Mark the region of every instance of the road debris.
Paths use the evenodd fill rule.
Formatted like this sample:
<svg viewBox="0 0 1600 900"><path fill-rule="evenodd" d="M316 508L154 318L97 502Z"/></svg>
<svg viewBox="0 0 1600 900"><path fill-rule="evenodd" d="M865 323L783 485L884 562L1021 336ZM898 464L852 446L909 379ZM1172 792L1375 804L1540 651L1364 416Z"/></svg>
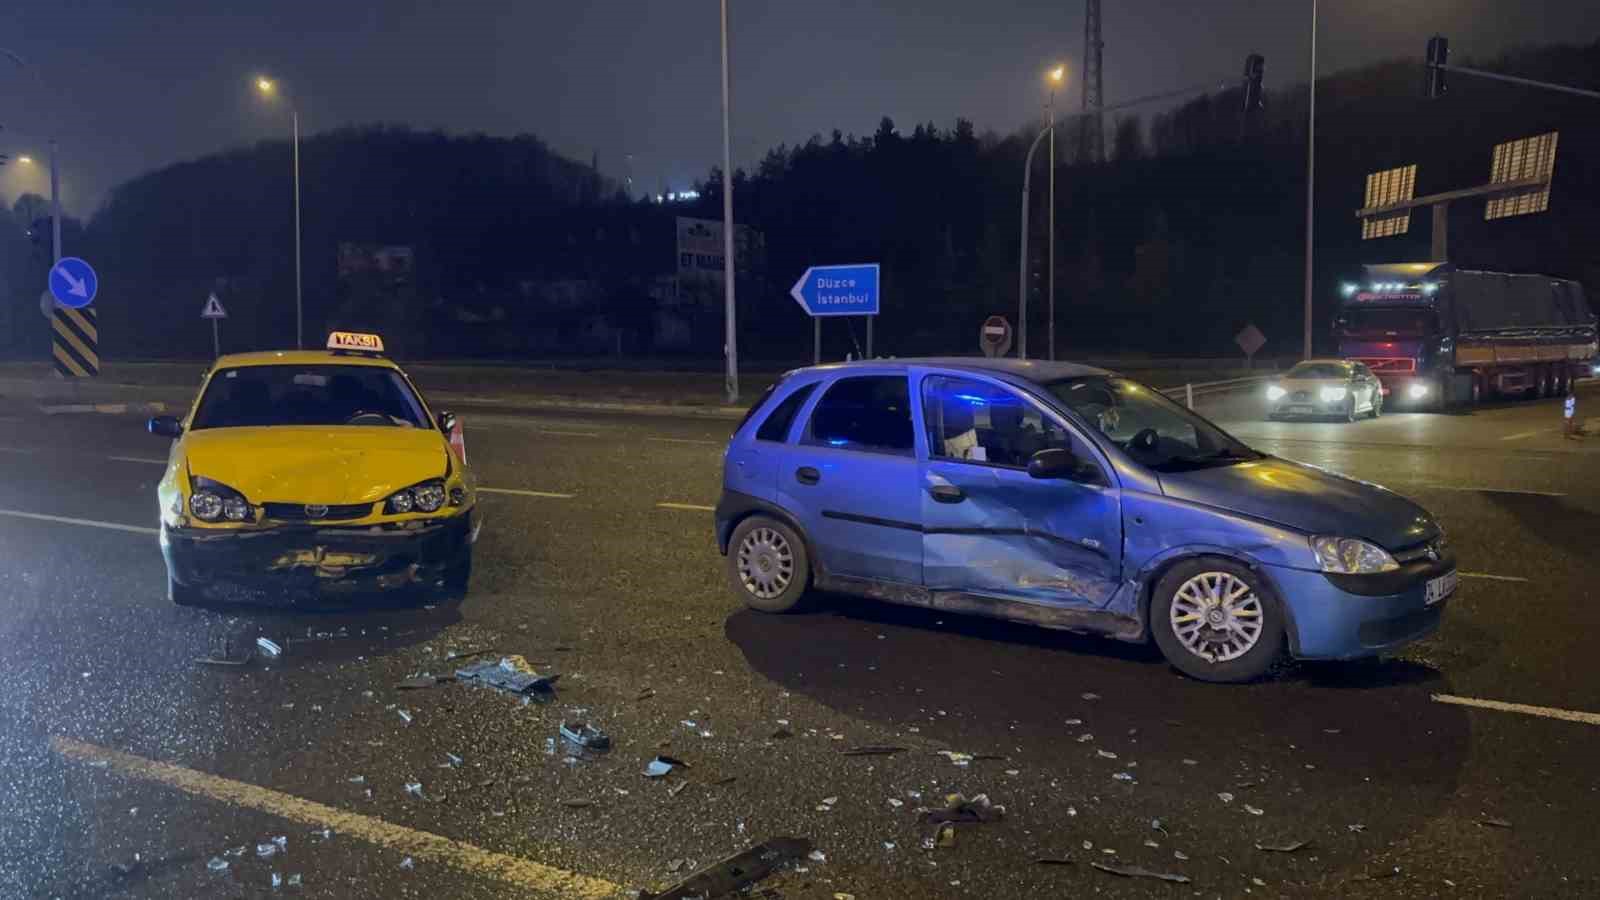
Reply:
<svg viewBox="0 0 1600 900"><path fill-rule="evenodd" d="M1504 829L1509 829L1513 828L1512 823L1508 820L1496 818L1486 818L1478 820L1480 825Z"/></svg>
<svg viewBox="0 0 1600 900"><path fill-rule="evenodd" d="M459 768L463 766L464 762L463 758L453 753L447 751L445 755L447 759L446 763L441 764L441 768Z"/></svg>
<svg viewBox="0 0 1600 900"><path fill-rule="evenodd" d="M683 900L720 897L745 889L766 877L778 868L809 853L820 855L820 851L813 851L810 840L794 837L782 837L772 839L695 872L676 884L659 893L640 892L638 896L643 900Z"/></svg>
<svg viewBox="0 0 1600 900"><path fill-rule="evenodd" d="M275 871L270 874L271 884L274 889L280 888L284 882L281 874Z"/></svg>
<svg viewBox="0 0 1600 900"><path fill-rule="evenodd" d="M451 661L470 658L483 655L490 654L496 651L492 648L482 648L473 650L459 651L448 651L445 657L446 661Z"/></svg>
<svg viewBox="0 0 1600 900"><path fill-rule="evenodd" d="M214 873L220 873L226 871L230 866L229 862L219 857L214 856L208 861L207 866L208 870Z"/></svg>
<svg viewBox="0 0 1600 900"><path fill-rule="evenodd" d="M1004 817L1006 809L1003 805L993 804L986 794L978 794L970 799L959 793L946 795L944 808L929 810L922 815L929 822L955 822L959 823L976 822L981 823L998 821Z"/></svg>
<svg viewBox="0 0 1600 900"><path fill-rule="evenodd" d="M950 848L955 846L957 838L956 829L953 823L946 822L940 825L935 835L935 846L942 848Z"/></svg>
<svg viewBox="0 0 1600 900"><path fill-rule="evenodd" d="M406 856L399 865L399 868L403 870L413 870L415 866L413 858L409 856Z"/></svg>
<svg viewBox="0 0 1600 900"><path fill-rule="evenodd" d="M824 797L814 809L819 812L831 812L834 806L837 802L839 798L836 796Z"/></svg>
<svg viewBox="0 0 1600 900"><path fill-rule="evenodd" d="M675 873L681 870L688 861L682 858L677 858L669 861L666 865L667 872Z"/></svg>
<svg viewBox="0 0 1600 900"><path fill-rule="evenodd" d="M1151 819L1151 826L1152 830L1165 834L1168 834L1162 822L1159 818Z"/></svg>
<svg viewBox="0 0 1600 900"><path fill-rule="evenodd" d="M1148 878L1183 884L1190 883L1191 879L1185 875L1156 872L1136 866L1109 865L1096 861L1092 861L1091 866L1098 870L1122 877L1133 878Z"/></svg>
<svg viewBox="0 0 1600 900"><path fill-rule="evenodd" d="M769 740L779 740L792 738L794 735L792 731L785 727L780 727L773 731L769 736Z"/></svg>
<svg viewBox="0 0 1600 900"><path fill-rule="evenodd" d="M1354 833L1364 833L1366 829L1366 825L1357 823L1358 824L1351 824L1347 826L1347 831Z"/></svg>
<svg viewBox="0 0 1600 900"><path fill-rule="evenodd" d="M813 850L808 853L807 858L810 861L816 863L826 863L826 855L820 850Z"/></svg>
<svg viewBox="0 0 1600 900"><path fill-rule="evenodd" d="M1173 854L1174 858L1180 861L1187 861L1191 858L1181 851L1175 850Z"/></svg>
<svg viewBox="0 0 1600 900"><path fill-rule="evenodd" d="M206 665L237 667L246 665L253 660L255 652L253 647L247 649L244 655L237 659L233 658L231 642L226 636L220 642L213 639L211 649L206 657L196 658L194 662Z"/></svg>
<svg viewBox="0 0 1600 900"><path fill-rule="evenodd" d="M1234 794L1227 792L1219 792L1216 796L1222 803L1227 804L1231 803L1234 799Z"/></svg>
<svg viewBox="0 0 1600 900"><path fill-rule="evenodd" d="M405 792L414 796L423 797L423 785L419 782L412 782L405 785Z"/></svg>
<svg viewBox="0 0 1600 900"><path fill-rule="evenodd" d="M507 655L496 661L484 661L456 670L457 680L478 682L505 691L521 695L551 692L556 681L560 678L560 674L539 675L522 655Z"/></svg>
<svg viewBox="0 0 1600 900"><path fill-rule="evenodd" d="M1094 737L1092 733L1086 733L1079 736L1076 740L1080 743L1085 743L1093 741Z"/></svg>
<svg viewBox="0 0 1600 900"><path fill-rule="evenodd" d="M1251 815L1260 816L1264 814L1264 810L1249 804L1244 804L1243 809Z"/></svg>
<svg viewBox="0 0 1600 900"><path fill-rule="evenodd" d="M1119 758L1116 753L1102 749L1097 749L1097 755L1101 758L1110 759L1114 760Z"/></svg>
<svg viewBox="0 0 1600 900"><path fill-rule="evenodd" d="M418 690L431 688L443 683L456 680L451 676L436 676L425 673L424 674L403 680L394 684L395 690Z"/></svg>
<svg viewBox="0 0 1600 900"><path fill-rule="evenodd" d="M670 797L675 797L688 787L689 782L685 780L686 781L681 781L669 788L667 792Z"/></svg>
<svg viewBox="0 0 1600 900"><path fill-rule="evenodd" d="M688 764L674 757L663 755L657 755L647 766L644 772L645 777L657 778L663 777L678 767L689 768Z"/></svg>
<svg viewBox="0 0 1600 900"><path fill-rule="evenodd" d="M281 656L283 652L281 645L264 636L256 638L256 645L264 655L270 658L276 658Z"/></svg>
<svg viewBox="0 0 1600 900"><path fill-rule="evenodd" d="M1129 783L1137 783L1135 778L1131 772L1117 772L1112 775L1112 779Z"/></svg>
<svg viewBox="0 0 1600 900"><path fill-rule="evenodd" d="M289 887L301 887L303 883L303 876L299 873L289 874L286 880L286 885Z"/></svg>
<svg viewBox="0 0 1600 900"><path fill-rule="evenodd" d="M1280 845L1265 845L1259 842L1254 845L1257 850L1266 852L1293 853L1298 851L1310 845L1310 840L1300 840L1288 844Z"/></svg>
<svg viewBox="0 0 1600 900"><path fill-rule="evenodd" d="M1072 859L1061 857L1042 857L1032 860L1035 865L1059 866L1070 866L1076 864Z"/></svg>
<svg viewBox="0 0 1600 900"><path fill-rule="evenodd" d="M936 753L945 757L953 764L957 766L964 767L968 766L973 759L972 755L963 752L947 750L941 750Z"/></svg>
<svg viewBox="0 0 1600 900"><path fill-rule="evenodd" d="M1091 692L1085 692L1081 694L1081 698L1086 701L1096 701L1102 698L1099 694Z"/></svg>
<svg viewBox="0 0 1600 900"><path fill-rule="evenodd" d="M905 802L897 798L887 798L887 802L890 807L896 809L901 809Z"/></svg>
<svg viewBox="0 0 1600 900"><path fill-rule="evenodd" d="M409 724L414 720L412 715L407 709L397 709L397 714L405 723Z"/></svg>
<svg viewBox="0 0 1600 900"><path fill-rule="evenodd" d="M881 745L869 745L848 748L841 751L843 756L876 756L891 755L905 751L909 748L897 746Z"/></svg>
<svg viewBox="0 0 1600 900"><path fill-rule="evenodd" d="M655 692L653 688L646 687L637 694L634 699L636 701L642 701L655 697Z"/></svg>
<svg viewBox="0 0 1600 900"><path fill-rule="evenodd" d="M567 741L584 749L597 752L609 750L611 746L611 737L596 727L585 722L569 723L563 722L559 727L560 736Z"/></svg>

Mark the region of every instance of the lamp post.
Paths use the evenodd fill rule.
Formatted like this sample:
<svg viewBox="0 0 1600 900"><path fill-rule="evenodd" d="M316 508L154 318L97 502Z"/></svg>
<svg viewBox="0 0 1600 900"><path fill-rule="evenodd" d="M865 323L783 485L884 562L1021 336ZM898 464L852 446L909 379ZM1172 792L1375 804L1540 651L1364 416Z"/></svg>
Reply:
<svg viewBox="0 0 1600 900"><path fill-rule="evenodd" d="M53 263L61 260L61 217L57 155L57 140L50 138L49 143L51 197L52 243ZM0 53L10 58L20 67L33 73L40 89L40 95L44 93L43 75L37 67L29 64L18 54L10 50L0 48ZM18 162L28 163L32 161L30 157L22 156Z"/></svg>
<svg viewBox="0 0 1600 900"><path fill-rule="evenodd" d="M1317 0L1312 0L1309 94L1307 173L1305 256L1303 312L1303 358L1310 359L1313 354L1312 318L1313 314L1313 234L1314 226L1315 128L1317 7Z"/></svg>
<svg viewBox="0 0 1600 900"><path fill-rule="evenodd" d="M1048 336L1047 341L1049 358L1053 362L1056 358L1055 343L1056 338L1055 311L1056 303L1054 257L1056 247L1055 226L1056 218L1055 181L1056 165L1054 116L1053 108L1056 91L1063 81L1066 66L1059 64L1048 73L1049 88L1046 119L1050 136L1049 145L1049 186L1048 191L1049 213L1048 238Z"/></svg>
<svg viewBox="0 0 1600 900"><path fill-rule="evenodd" d="M294 251L295 273L296 349L304 349L303 334L302 251L301 228L301 201L298 110L294 103L286 99L291 113L292 131L292 163L294 202ZM267 77L258 77L256 81L257 91L269 98L281 96L276 83Z"/></svg>
<svg viewBox="0 0 1600 900"><path fill-rule="evenodd" d="M720 0L721 55L722 139L723 162L722 189L724 256L725 346L725 392L728 404L736 403L739 399L735 290L735 253L733 210L733 180L731 149L728 0Z"/></svg>

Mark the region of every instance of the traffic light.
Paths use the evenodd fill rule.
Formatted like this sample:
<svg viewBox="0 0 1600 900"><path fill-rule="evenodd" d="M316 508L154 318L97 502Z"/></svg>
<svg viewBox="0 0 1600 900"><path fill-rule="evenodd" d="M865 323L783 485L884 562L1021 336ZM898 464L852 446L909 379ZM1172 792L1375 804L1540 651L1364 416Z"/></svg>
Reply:
<svg viewBox="0 0 1600 900"><path fill-rule="evenodd" d="M1264 71L1264 57L1259 54L1251 54L1246 57L1243 76L1243 110L1247 113L1261 109L1265 106L1262 86Z"/></svg>
<svg viewBox="0 0 1600 900"><path fill-rule="evenodd" d="M1425 96L1429 99L1436 99L1447 92L1445 71L1439 67L1448 64L1448 40L1441 35L1436 35L1428 40L1426 56Z"/></svg>

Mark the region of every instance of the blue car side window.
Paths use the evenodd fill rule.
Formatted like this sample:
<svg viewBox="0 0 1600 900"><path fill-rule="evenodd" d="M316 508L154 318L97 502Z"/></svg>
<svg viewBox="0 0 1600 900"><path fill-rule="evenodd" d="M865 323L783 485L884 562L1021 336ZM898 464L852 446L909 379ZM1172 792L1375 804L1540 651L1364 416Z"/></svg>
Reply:
<svg viewBox="0 0 1600 900"><path fill-rule="evenodd" d="M1015 393L988 383L950 376L932 376L923 381L924 417L928 431L930 458L1023 469L1036 452L1049 449L1069 449L1083 464L1083 470L1073 480L1088 484L1105 485L1109 483L1085 443L1042 412L1038 406Z"/></svg>
<svg viewBox="0 0 1600 900"><path fill-rule="evenodd" d="M906 456L914 454L914 429L912 424L907 377L901 375L891 376L863 376L843 378L835 382L826 390L813 411L802 442L809 445Z"/></svg>

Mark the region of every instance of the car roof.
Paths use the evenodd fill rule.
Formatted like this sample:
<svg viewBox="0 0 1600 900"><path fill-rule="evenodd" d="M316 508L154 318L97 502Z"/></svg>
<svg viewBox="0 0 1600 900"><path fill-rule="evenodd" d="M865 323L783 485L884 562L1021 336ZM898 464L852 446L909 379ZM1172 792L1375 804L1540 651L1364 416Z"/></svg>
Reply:
<svg viewBox="0 0 1600 900"><path fill-rule="evenodd" d="M1348 367L1354 364L1352 360L1337 358L1315 358L1301 361L1295 364L1294 368L1298 368L1302 366L1319 365L1334 365Z"/></svg>
<svg viewBox="0 0 1600 900"><path fill-rule="evenodd" d="M973 373L1007 376L1013 379L1038 383L1045 383L1066 378L1096 375L1114 375L1109 370L1069 362L1007 358L963 357L915 357L909 358L859 360L808 367L799 371L835 371L862 368L904 367L921 366L968 371Z"/></svg>
<svg viewBox="0 0 1600 900"><path fill-rule="evenodd" d="M285 350L252 352L223 355L214 362L213 369L281 365L344 365L398 369L397 364L385 357L319 350Z"/></svg>

